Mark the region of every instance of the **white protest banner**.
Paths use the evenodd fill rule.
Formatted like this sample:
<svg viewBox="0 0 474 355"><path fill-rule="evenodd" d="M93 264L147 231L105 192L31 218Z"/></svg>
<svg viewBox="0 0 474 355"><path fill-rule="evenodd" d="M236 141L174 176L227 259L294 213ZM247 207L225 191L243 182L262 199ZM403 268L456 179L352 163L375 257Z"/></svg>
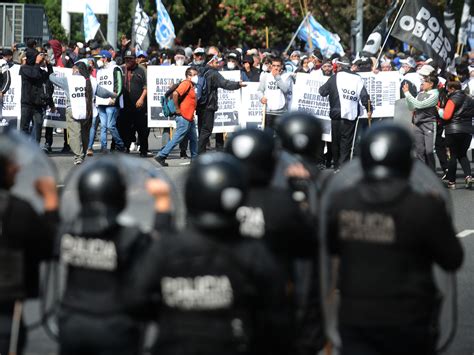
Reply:
<svg viewBox="0 0 474 355"><path fill-rule="evenodd" d="M239 117L239 112L241 100L241 94L240 90L232 90L234 91L225 90L218 88L218 111L215 112L215 117L213 133L217 133L232 132L239 128L240 124ZM236 70L231 71L220 72L224 78L228 80L239 81L241 80L240 71Z"/></svg>
<svg viewBox="0 0 474 355"><path fill-rule="evenodd" d="M14 127L20 128L21 112L21 90L22 82L21 77L19 74L20 65L14 65L9 69L11 78L11 84L9 89L3 96L3 103L1 115L2 115L1 120L2 120L1 125L10 125Z"/></svg>
<svg viewBox="0 0 474 355"><path fill-rule="evenodd" d="M330 78L322 75L314 74L298 73L296 77L296 82L293 87L291 109L293 111L302 111L313 115L320 120L323 128L323 141L331 141L331 124L329 116L329 101L327 97L326 98L319 95L319 88Z"/></svg>
<svg viewBox="0 0 474 355"><path fill-rule="evenodd" d="M388 72L380 72L377 74L370 72L359 73L365 83L366 88L370 97L373 113L372 117L375 118L390 117L394 117L395 113L395 103L400 97L400 74L396 71L392 71ZM367 116L366 110L364 108L363 113L360 117L366 118Z"/></svg>
<svg viewBox="0 0 474 355"><path fill-rule="evenodd" d="M186 66L148 66L147 71L147 92L148 126L149 128L160 127L174 127L176 126L174 118L165 117L162 112L162 108L160 99L170 87L181 80L185 80L185 72L188 67Z"/></svg>
<svg viewBox="0 0 474 355"><path fill-rule="evenodd" d="M69 99L66 95L65 91L54 84L53 102L54 100L56 110L53 114L49 108L46 111L46 115L43 126L45 127L62 128L67 128L66 121L66 107ZM64 77L72 74L72 69L70 68L53 67L54 72L60 77Z"/></svg>
<svg viewBox="0 0 474 355"><path fill-rule="evenodd" d="M256 82L248 82L246 87L241 88L241 104L239 113L239 117L240 123L242 128L256 128L260 129L262 124L263 114L263 105L260 100L257 94L257 90L260 84Z"/></svg>

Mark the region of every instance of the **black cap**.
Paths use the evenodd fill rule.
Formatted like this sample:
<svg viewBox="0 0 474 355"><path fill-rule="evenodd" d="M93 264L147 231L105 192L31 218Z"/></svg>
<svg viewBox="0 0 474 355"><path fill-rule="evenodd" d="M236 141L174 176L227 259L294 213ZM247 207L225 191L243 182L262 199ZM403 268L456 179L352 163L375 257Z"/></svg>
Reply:
<svg viewBox="0 0 474 355"><path fill-rule="evenodd" d="M92 50L96 50L100 48L101 47L99 43L97 41L93 41L92 43L91 41L89 48Z"/></svg>
<svg viewBox="0 0 474 355"><path fill-rule="evenodd" d="M207 230L228 228L236 225L237 223L235 214L237 209L241 206L245 196L247 184L241 163L231 155L224 153L209 153L201 156L192 164L185 185L185 199L189 217L192 223L199 228Z"/></svg>
<svg viewBox="0 0 474 355"><path fill-rule="evenodd" d="M405 127L392 123L383 123L372 126L363 138L360 145L361 153L361 162L366 178L373 180L382 180L390 178L402 178L407 179L410 174L413 162L413 157L412 153L413 145L413 140L409 132Z"/></svg>
<svg viewBox="0 0 474 355"><path fill-rule="evenodd" d="M124 58L136 58L136 56L135 52L131 50L127 50L124 55Z"/></svg>
<svg viewBox="0 0 474 355"><path fill-rule="evenodd" d="M251 185L266 185L271 181L275 167L276 162L275 153L275 144L272 135L266 131L262 131L257 129L244 129L237 132L231 137L226 146L226 152L234 156L241 161L247 175L247 178Z"/></svg>
<svg viewBox="0 0 474 355"><path fill-rule="evenodd" d="M296 111L285 114L277 128L277 132L281 140L282 146L289 151L311 161L317 161L322 145L322 129L321 124L317 118L307 113Z"/></svg>

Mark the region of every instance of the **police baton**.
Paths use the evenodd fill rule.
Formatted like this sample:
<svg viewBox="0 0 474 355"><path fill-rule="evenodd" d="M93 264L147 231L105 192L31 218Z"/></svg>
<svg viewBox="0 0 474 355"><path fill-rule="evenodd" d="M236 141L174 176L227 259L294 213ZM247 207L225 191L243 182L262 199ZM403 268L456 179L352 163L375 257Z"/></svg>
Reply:
<svg viewBox="0 0 474 355"><path fill-rule="evenodd" d="M17 355L18 342L23 308L23 304L21 301L17 300L14 305L13 315L11 329L10 341L8 355Z"/></svg>

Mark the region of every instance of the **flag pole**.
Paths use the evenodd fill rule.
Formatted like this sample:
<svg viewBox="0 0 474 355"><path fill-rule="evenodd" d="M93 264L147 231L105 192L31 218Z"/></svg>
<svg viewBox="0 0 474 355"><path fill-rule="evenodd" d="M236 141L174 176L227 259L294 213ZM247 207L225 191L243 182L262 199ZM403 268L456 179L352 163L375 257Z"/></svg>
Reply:
<svg viewBox="0 0 474 355"><path fill-rule="evenodd" d="M405 6L406 2L406 0L403 0L402 6L400 8L390 28L380 49L380 51L377 57L376 64L374 65L378 65L379 62L383 52L383 50L394 27L402 11Z"/></svg>
<svg viewBox="0 0 474 355"><path fill-rule="evenodd" d="M310 51L312 52L313 48L312 37L311 27L309 22L308 20L307 25L308 37L309 43L308 43ZM307 0L303 0L304 8L306 13L309 13L307 4Z"/></svg>
<svg viewBox="0 0 474 355"><path fill-rule="evenodd" d="M299 32L303 26L308 17L309 17L310 13L308 12L303 20L297 30L294 34L289 44L285 50L285 52L286 54L295 40Z"/></svg>

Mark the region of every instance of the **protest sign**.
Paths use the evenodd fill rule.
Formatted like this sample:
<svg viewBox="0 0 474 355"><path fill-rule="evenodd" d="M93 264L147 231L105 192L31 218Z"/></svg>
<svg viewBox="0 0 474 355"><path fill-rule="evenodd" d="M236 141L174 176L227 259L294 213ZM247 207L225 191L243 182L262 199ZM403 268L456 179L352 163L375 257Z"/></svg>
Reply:
<svg viewBox="0 0 474 355"><path fill-rule="evenodd" d="M370 72L364 73L359 73L365 83L365 86L370 97L373 113L372 117L375 118L390 117L394 117L395 113L395 103L400 97L400 74L394 70L390 72L380 72L376 74ZM365 109L363 109L363 113L360 117L366 118L367 114Z"/></svg>
<svg viewBox="0 0 474 355"><path fill-rule="evenodd" d="M242 128L261 128L263 116L263 105L260 100L257 94L257 90L259 86L259 83L252 82L248 82L246 87L242 87L241 98L241 104L239 114L240 123Z"/></svg>
<svg viewBox="0 0 474 355"><path fill-rule="evenodd" d="M241 101L240 90L225 90L218 88L218 110L215 114L215 119L213 133L217 133L232 132L239 128L240 124L239 117L239 112ZM220 72L224 78L228 80L239 81L241 80L240 71L236 70L231 71Z"/></svg>
<svg viewBox="0 0 474 355"><path fill-rule="evenodd" d="M10 72L11 82L9 90L3 95L3 102L1 116L2 114L0 125L4 126L7 125L18 128L20 127L21 113L21 78L19 74L20 65L13 65L9 70Z"/></svg>
<svg viewBox="0 0 474 355"><path fill-rule="evenodd" d="M53 100L55 104L56 110L54 113L48 108L46 112L46 117L43 126L46 127L62 128L66 128L66 109L67 103L69 99L66 94L64 90L55 85L54 86ZM72 75L72 69L69 68L53 67L54 72L60 77Z"/></svg>
<svg viewBox="0 0 474 355"><path fill-rule="evenodd" d="M160 99L172 85L185 78L185 72L188 67L186 66L148 66L147 71L147 94L148 116L148 128L159 127L174 127L176 126L174 118L166 117L163 114Z"/></svg>
<svg viewBox="0 0 474 355"><path fill-rule="evenodd" d="M331 124L329 116L329 101L327 97L326 98L319 95L319 89L328 79L328 77L314 73L309 74L303 73L298 73L296 77L296 82L293 87L291 107L291 111L302 111L313 115L320 120L323 128L323 140L327 141L331 141Z"/></svg>

